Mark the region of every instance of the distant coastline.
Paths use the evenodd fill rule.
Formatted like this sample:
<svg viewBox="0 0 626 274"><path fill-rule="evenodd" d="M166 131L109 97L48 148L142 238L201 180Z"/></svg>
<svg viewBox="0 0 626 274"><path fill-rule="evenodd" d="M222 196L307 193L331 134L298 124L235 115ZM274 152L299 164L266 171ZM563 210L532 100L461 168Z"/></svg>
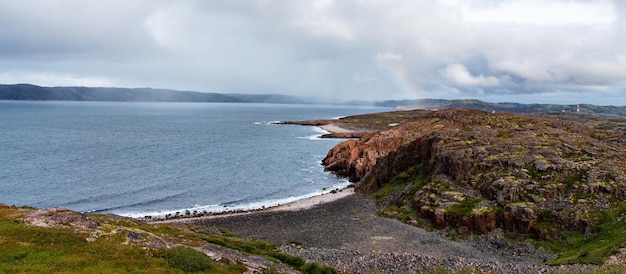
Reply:
<svg viewBox="0 0 626 274"><path fill-rule="evenodd" d="M125 102L221 102L244 103L268 103L301 104L305 102L297 97L277 94L233 94L211 93L192 91L183 91L164 89L142 88L87 87L45 87L28 84L14 84L12 85L0 85L0 100L21 100L44 101L102 101Z"/></svg>
<svg viewBox="0 0 626 274"><path fill-rule="evenodd" d="M496 103L470 99L418 99L371 101L326 101L319 99L305 99L294 96L270 93L265 94L221 93L149 88L89 87L72 86L64 87L46 87L29 84L0 84L0 100L47 101L99 101L122 102L209 102L242 103L298 104L321 104L359 106L393 108L397 110L411 110L415 109L438 110L458 108L476 109L488 112L504 112L522 114L555 113L596 114L610 116L626 116L626 106L582 104L526 104L510 102L502 102Z"/></svg>

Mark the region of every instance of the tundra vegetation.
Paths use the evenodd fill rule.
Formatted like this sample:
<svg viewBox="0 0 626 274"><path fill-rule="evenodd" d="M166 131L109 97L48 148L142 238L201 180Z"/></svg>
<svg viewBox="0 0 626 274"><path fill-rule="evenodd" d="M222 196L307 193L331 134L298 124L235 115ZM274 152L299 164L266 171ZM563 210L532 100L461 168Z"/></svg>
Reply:
<svg viewBox="0 0 626 274"><path fill-rule="evenodd" d="M549 264L602 264L612 256L623 257L622 250L626 245L626 140L624 128L626 121L623 117L610 117L563 112L526 115L487 112L465 109L451 109L439 111L398 112L398 117L394 119L391 112L380 116L382 123L403 122L399 125L368 134L357 140L344 141L331 150L323 162L328 170L357 182L356 191L372 196L381 206L380 214L417 226L444 231L452 236L463 238L486 233L499 229L515 241L530 241L559 255ZM363 116L351 121L350 117L333 123L357 127L363 125Z"/></svg>
<svg viewBox="0 0 626 274"><path fill-rule="evenodd" d="M306 262L301 258L277 252L276 244L253 239L243 239L228 231L182 224L150 224L132 219L111 215L84 214L62 209L53 209L39 210L31 208L0 205L0 272L5 273L242 273L252 271L264 273L293 273L297 271L304 273L337 273L334 269L312 262Z"/></svg>
<svg viewBox="0 0 626 274"><path fill-rule="evenodd" d="M626 119L574 113L548 113L522 116L502 113L493 114L476 110L453 109L438 111L403 111L348 117L338 120L308 121L310 125L336 124L362 133L361 139L344 141L331 150L323 162L328 170L357 182L356 188L359 193L373 197L380 206L380 214L416 226L445 232L452 237L467 238L497 230L503 231L510 241L529 241L538 247L550 250L557 255L548 264L600 264L615 263L595 270L599 273L623 273L626 243ZM266 273L337 273L332 268L279 252L273 243L252 239L247 239L223 229L185 224L158 225L112 215L83 214L61 209L38 210L33 208L0 205L0 273L58 273L69 272L92 273L125 273L129 272L156 273L240 273L250 271ZM445 273L445 269L435 269L437 273Z"/></svg>

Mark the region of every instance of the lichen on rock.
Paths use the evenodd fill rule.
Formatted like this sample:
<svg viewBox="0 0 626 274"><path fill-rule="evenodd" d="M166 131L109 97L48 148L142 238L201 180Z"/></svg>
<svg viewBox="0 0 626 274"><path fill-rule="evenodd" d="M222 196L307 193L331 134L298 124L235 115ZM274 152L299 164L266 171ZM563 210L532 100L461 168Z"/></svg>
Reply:
<svg viewBox="0 0 626 274"><path fill-rule="evenodd" d="M93 229L100 226L100 223L92 219L81 213L61 208L49 208L45 209L37 210L27 214L24 219L24 222L32 226L39 227L52 227L56 226L63 227L73 227L85 229Z"/></svg>
<svg viewBox="0 0 626 274"><path fill-rule="evenodd" d="M624 163L626 148L619 140L624 139L615 132L597 129L580 123L550 118L509 114L490 114L482 111L461 109L426 112L395 127L355 140L346 141L331 149L323 163L328 170L357 182L357 191L364 194L375 194L379 197L392 194L396 197L404 197L404 205L437 228L453 228L461 234L485 233L498 228L543 237L551 237L563 230L582 232L594 231L603 220L596 214L576 214L572 211L591 212L610 209L616 201L626 198L626 172ZM379 198L385 206L399 206L397 199ZM540 223L551 223L550 228L536 226Z"/></svg>

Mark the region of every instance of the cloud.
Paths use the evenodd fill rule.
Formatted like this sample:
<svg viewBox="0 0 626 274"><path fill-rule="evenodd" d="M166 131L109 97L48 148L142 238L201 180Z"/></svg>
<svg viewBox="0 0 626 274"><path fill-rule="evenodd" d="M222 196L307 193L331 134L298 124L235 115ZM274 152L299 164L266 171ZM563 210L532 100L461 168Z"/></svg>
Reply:
<svg viewBox="0 0 626 274"><path fill-rule="evenodd" d="M401 61L404 59L402 55L402 54L390 52L379 52L374 56L374 60L381 63L395 61Z"/></svg>
<svg viewBox="0 0 626 274"><path fill-rule="evenodd" d="M115 0L97 3L87 1L69 0L54 2L42 0L14 1L9 0L0 2L0 23L3 27L0 36L1 41L0 48L0 56L7 58L54 58L65 57L78 58L88 56L92 56L100 58L118 58L113 54L121 54L130 50L137 54L137 48L143 48L151 46L146 40L147 36L140 27L140 18L151 11L141 7L148 6L146 1L134 1L130 3L123 1ZM125 58L131 57L126 54Z"/></svg>
<svg viewBox="0 0 626 274"><path fill-rule="evenodd" d="M449 65L443 70L441 72L442 75L453 83L457 85L464 86L496 86L500 85L500 81L496 77L492 76L485 76L481 74L477 76L473 76L464 65L456 63Z"/></svg>
<svg viewBox="0 0 626 274"><path fill-rule="evenodd" d="M314 37L336 39L349 41L354 39L354 35L345 23L335 18L317 17L311 18L304 18L294 22L294 26L303 29L305 32Z"/></svg>
<svg viewBox="0 0 626 274"><path fill-rule="evenodd" d="M71 79L84 79L84 85L146 86L200 91L261 93L271 92L349 100L354 98L393 99L422 97L445 98L509 98L516 95L546 94L560 92L598 94L598 103L607 95L626 91L626 5L623 1L549 0L437 0L341 0L271 0L235 1L197 0L175 1L164 0L110 1L82 0L7 0L0 3L0 80L6 83L19 81L45 85L59 85L76 83Z"/></svg>
<svg viewBox="0 0 626 274"><path fill-rule="evenodd" d="M39 83L43 82L47 83L51 86L82 86L103 87L112 86L113 82L109 79L101 78L86 78L79 76L72 75L52 74L21 73L0 73L0 83L8 82L19 83L32 83L34 82Z"/></svg>
<svg viewBox="0 0 626 274"><path fill-rule="evenodd" d="M464 19L469 22L486 23L537 25L565 25L569 24L582 25L611 24L616 20L616 17L606 15L612 15L613 7L610 1L556 1L534 0L523 0L491 1L488 0L484 1L445 1L450 5L460 9Z"/></svg>

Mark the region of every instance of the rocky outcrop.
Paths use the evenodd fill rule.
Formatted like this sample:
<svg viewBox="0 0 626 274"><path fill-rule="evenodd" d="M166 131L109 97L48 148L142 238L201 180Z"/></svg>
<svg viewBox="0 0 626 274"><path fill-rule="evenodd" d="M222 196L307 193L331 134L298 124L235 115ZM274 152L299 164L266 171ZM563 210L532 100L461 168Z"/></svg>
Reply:
<svg viewBox="0 0 626 274"><path fill-rule="evenodd" d="M414 212L437 228L452 228L461 234L489 232L497 228L531 234L541 238L557 238L560 230L573 230L586 233L596 233L598 225L606 220L605 211L620 205L614 201L626 199L626 171L624 167L626 148L619 141L625 137L622 131L601 130L578 123L556 119L506 114L490 114L481 111L456 109L424 113L398 126L355 140L342 142L330 151L323 163L328 170L357 182L357 192L375 195L383 205L403 208L407 212Z"/></svg>
<svg viewBox="0 0 626 274"><path fill-rule="evenodd" d="M72 211L68 209L56 208L50 208L33 211L27 214L23 221L28 224L35 227L72 227L84 229L94 229L100 226L100 223L78 212Z"/></svg>
<svg viewBox="0 0 626 274"><path fill-rule="evenodd" d="M406 132L394 130L395 131L384 131L377 134L370 134L358 140L351 140L345 141L339 144L329 152L327 156L322 162L326 169L342 176L348 177L352 181L358 181L371 171L378 159L383 157L395 150L400 146L409 142L412 138L411 134L406 134Z"/></svg>
<svg viewBox="0 0 626 274"><path fill-rule="evenodd" d="M370 132L345 132L341 133L334 133L324 134L319 137L322 138L329 138L348 139L356 139L364 137L372 133Z"/></svg>
<svg viewBox="0 0 626 274"><path fill-rule="evenodd" d="M411 111L397 111L377 113L357 115L333 119L323 119L299 121L291 121L277 122L277 124L315 126L321 127L331 133L320 136L323 138L363 138L373 133L385 130L395 126L429 111L423 110L413 110Z"/></svg>
<svg viewBox="0 0 626 274"><path fill-rule="evenodd" d="M0 204L0 219L9 217L15 219L15 224L60 231L66 230L77 235L90 243L104 241L108 243L101 246L129 245L139 247L147 251L148 256L160 256L164 250L176 247L189 247L203 253L216 262L241 263L245 268L247 273L266 273L269 269L282 273L301 273L276 259L271 260L262 256L246 254L227 246L223 246L204 240L211 237L218 243L226 243L227 238L217 236L208 229L201 229L191 226L185 226L180 224L172 225L164 229L163 226L153 225L134 219L110 214L106 215L88 215L67 209L59 208L38 209L10 207ZM93 252L97 252L98 247L94 247ZM235 242L239 239L229 239ZM114 243L118 238L120 242Z"/></svg>

